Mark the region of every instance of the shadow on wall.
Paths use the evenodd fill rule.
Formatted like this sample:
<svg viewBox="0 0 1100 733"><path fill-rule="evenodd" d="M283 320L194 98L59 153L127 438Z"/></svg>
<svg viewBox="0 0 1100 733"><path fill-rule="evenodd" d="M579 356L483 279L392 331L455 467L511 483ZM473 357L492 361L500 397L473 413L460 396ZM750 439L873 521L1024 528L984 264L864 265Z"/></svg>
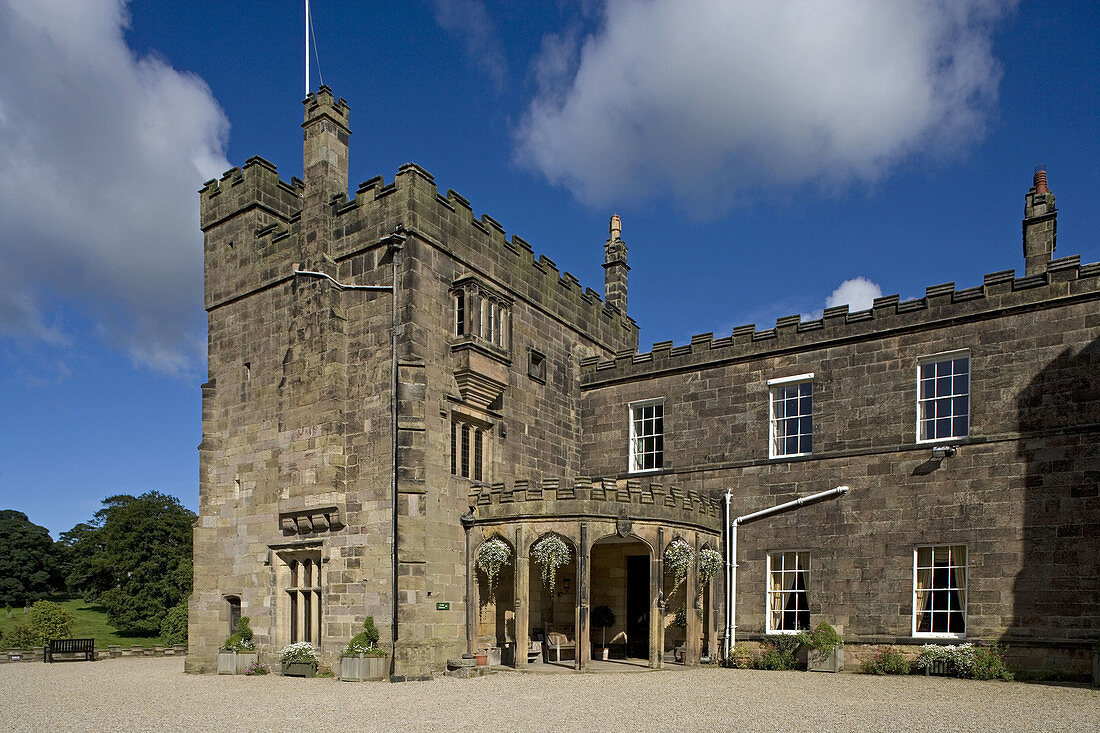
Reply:
<svg viewBox="0 0 1100 733"><path fill-rule="evenodd" d="M1100 338L1077 351L1069 347L1043 369L1016 398L1021 439L1017 454L1026 464L1022 568L1014 581L1013 619L1004 638L1004 642L1095 640L1100 634Z"/></svg>

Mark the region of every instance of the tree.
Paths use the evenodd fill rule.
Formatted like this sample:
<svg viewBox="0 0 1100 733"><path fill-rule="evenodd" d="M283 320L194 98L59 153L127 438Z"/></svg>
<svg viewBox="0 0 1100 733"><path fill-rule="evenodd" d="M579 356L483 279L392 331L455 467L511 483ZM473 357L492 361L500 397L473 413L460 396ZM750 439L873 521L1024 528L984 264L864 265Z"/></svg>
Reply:
<svg viewBox="0 0 1100 733"><path fill-rule="evenodd" d="M0 605L21 607L57 591L62 586L55 545L46 528L33 524L24 513L14 510L0 510Z"/></svg>
<svg viewBox="0 0 1100 733"><path fill-rule="evenodd" d="M181 505L177 498L157 492L148 492L140 496L120 495L106 498L91 524L79 525L62 537L67 547L68 579L73 589L97 598L107 611L109 622L121 632L133 635L154 635L159 633L163 619L169 610L187 598L191 591L192 527L197 515Z"/></svg>

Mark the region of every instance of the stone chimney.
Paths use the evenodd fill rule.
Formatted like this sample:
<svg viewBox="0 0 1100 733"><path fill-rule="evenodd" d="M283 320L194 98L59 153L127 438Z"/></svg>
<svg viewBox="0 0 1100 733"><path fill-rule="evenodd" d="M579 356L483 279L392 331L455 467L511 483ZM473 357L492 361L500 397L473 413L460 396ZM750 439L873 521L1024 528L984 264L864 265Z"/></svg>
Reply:
<svg viewBox="0 0 1100 733"><path fill-rule="evenodd" d="M1051 261L1056 244L1056 211L1054 194L1048 189L1046 167L1042 165L1035 168L1033 183L1025 198L1025 215L1022 223L1023 237L1023 249L1025 260L1025 277L1045 272L1047 264Z"/></svg>
<svg viewBox="0 0 1100 733"><path fill-rule="evenodd" d="M621 218L616 214L610 218L609 237L605 244L605 303L618 309L624 316L627 312L627 280L629 268L627 264L627 248L621 237Z"/></svg>
<svg viewBox="0 0 1100 733"><path fill-rule="evenodd" d="M303 264L311 268L323 267L324 256L328 254L328 234L333 213L332 202L335 197L347 195L348 186L349 108L343 99L336 100L330 88L323 85L315 93L311 93L304 101L305 108L303 156L304 195L301 226Z"/></svg>

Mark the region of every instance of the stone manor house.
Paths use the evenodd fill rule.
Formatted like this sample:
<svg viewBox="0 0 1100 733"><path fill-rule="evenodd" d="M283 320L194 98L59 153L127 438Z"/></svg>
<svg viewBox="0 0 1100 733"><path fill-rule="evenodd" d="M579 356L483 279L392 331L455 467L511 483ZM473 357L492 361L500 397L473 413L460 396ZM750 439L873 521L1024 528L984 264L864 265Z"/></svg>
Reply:
<svg viewBox="0 0 1100 733"><path fill-rule="evenodd" d="M504 663L526 666L531 642L555 631L575 643L574 666L583 671L606 639L612 657L692 664L719 654L727 625L726 571L708 577L694 561L681 581L665 565L670 542L725 553L727 520L844 484L845 496L742 527L736 549L735 638L750 641L827 622L842 630L851 659L875 644L1000 643L1018 664L1085 664L1100 622L1100 263L1081 265L1077 255L1054 259L1057 210L1042 170L1025 196L1022 274L1002 268L974 286L934 285L920 299L878 298L871 309L828 308L818 320L788 316L759 331L753 324L638 353L638 327L627 313L628 251L616 216L604 245L604 292L587 288L454 192L439 193L431 175L415 164L402 165L392 183L373 177L348 196L349 107L323 86L305 100L303 180L280 181L274 165L256 156L200 190L209 337L209 379L202 387L200 514L196 529L187 668L209 671L237 616L249 615L261 652L271 654L292 641L310 641L329 665L369 614L377 621L396 679L425 678L468 650L500 647ZM564 542L570 555L551 590L531 549L551 534ZM478 565L480 547L489 539L504 543L510 557L492 584ZM616 616L610 628L594 629L591 612L604 605ZM1005 242L1003 264L1014 267L1014 247Z"/></svg>

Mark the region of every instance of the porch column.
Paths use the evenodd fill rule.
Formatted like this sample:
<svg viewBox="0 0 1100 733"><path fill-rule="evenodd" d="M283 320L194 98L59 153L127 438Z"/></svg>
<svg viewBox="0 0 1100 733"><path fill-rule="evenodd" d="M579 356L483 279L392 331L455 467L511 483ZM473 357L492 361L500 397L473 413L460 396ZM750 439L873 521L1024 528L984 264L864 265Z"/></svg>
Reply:
<svg viewBox="0 0 1100 733"><path fill-rule="evenodd" d="M524 531L522 526L516 528L515 534L516 564L514 573L515 640L516 645L515 654L515 667L524 669L527 665L527 651L529 644L529 607L530 571Z"/></svg>
<svg viewBox="0 0 1100 733"><path fill-rule="evenodd" d="M589 667L591 646L589 626L590 580L589 553L587 522L581 522L577 569L577 594L575 654L575 669L582 671L587 671Z"/></svg>
<svg viewBox="0 0 1100 733"><path fill-rule="evenodd" d="M657 544L655 548L655 555L650 565L651 569L651 583L650 634L649 667L656 669L663 668L664 644L664 613L665 607L663 582L664 578L663 558L664 542L664 531L661 527L657 533Z"/></svg>
<svg viewBox="0 0 1100 733"><path fill-rule="evenodd" d="M476 556L474 546L477 539L472 528L467 528L466 535L466 582L467 588L466 615L467 653L473 654L476 648L479 635L479 593L476 572Z"/></svg>
<svg viewBox="0 0 1100 733"><path fill-rule="evenodd" d="M689 566L685 581L687 585L685 589L686 640L684 662L685 666L698 666L700 659L700 637L702 624L701 611L701 590L698 580L698 561L693 561ZM697 558L699 550L699 538L696 532L694 545L695 557Z"/></svg>

